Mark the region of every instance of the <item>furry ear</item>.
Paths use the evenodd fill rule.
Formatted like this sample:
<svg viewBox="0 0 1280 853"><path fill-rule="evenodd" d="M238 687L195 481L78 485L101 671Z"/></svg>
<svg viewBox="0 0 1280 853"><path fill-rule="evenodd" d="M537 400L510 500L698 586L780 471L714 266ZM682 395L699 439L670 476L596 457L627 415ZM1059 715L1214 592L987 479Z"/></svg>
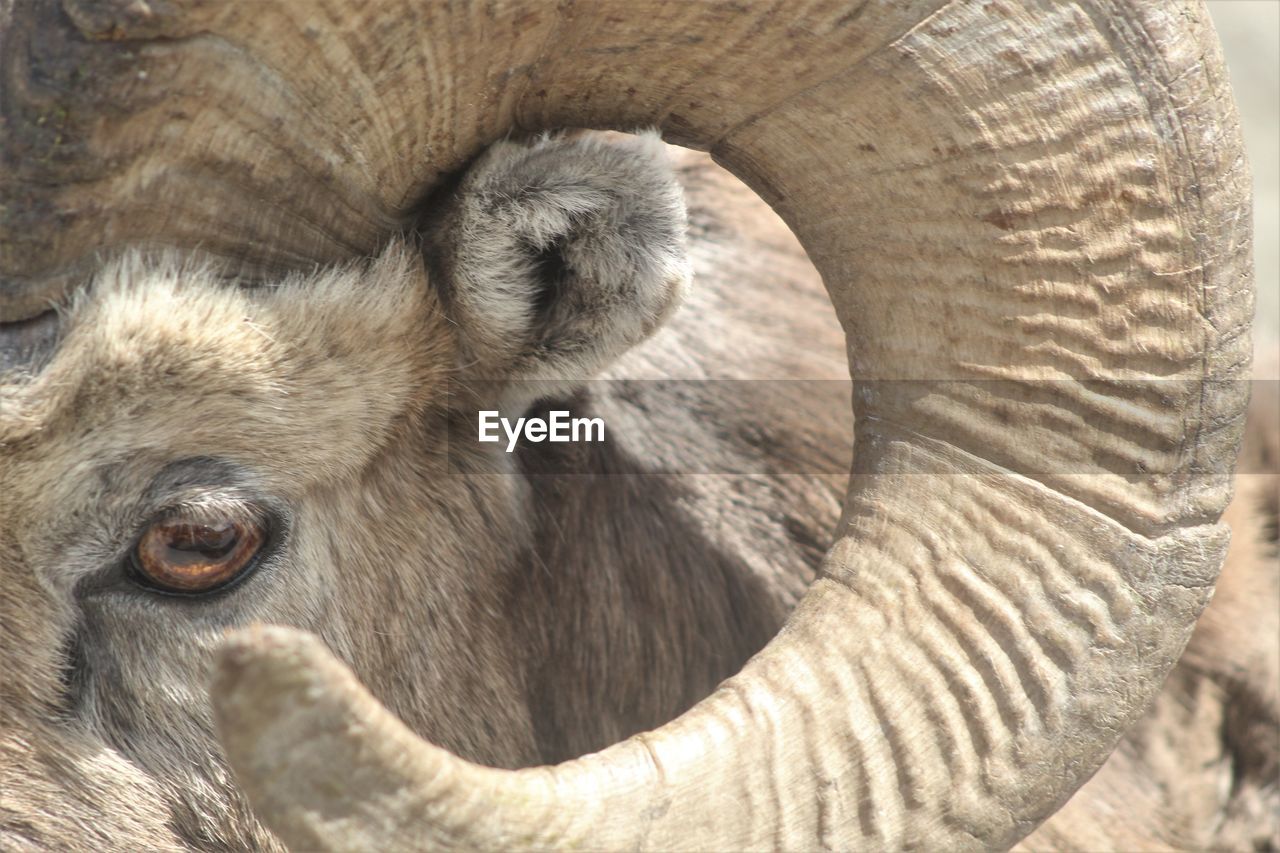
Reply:
<svg viewBox="0 0 1280 853"><path fill-rule="evenodd" d="M512 390L505 404L513 407L539 397L566 393L655 331L676 307L691 276L685 250L686 216L682 193L659 137L652 132L632 137L597 134L540 137L528 143L500 142L491 147L464 175L444 203L436 205L424 230L425 250L447 310L459 330L463 378L501 381Z"/></svg>

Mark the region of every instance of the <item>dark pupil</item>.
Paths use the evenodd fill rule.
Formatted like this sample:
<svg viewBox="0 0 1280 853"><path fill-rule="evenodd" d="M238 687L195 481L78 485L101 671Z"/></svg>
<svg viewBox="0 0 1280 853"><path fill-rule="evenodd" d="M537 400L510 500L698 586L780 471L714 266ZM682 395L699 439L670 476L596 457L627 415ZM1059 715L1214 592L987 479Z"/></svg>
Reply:
<svg viewBox="0 0 1280 853"><path fill-rule="evenodd" d="M214 526L187 524L174 524L167 527L165 545L171 553L170 560L175 563L216 561L224 558L232 552L238 540L237 530L235 524L228 523Z"/></svg>

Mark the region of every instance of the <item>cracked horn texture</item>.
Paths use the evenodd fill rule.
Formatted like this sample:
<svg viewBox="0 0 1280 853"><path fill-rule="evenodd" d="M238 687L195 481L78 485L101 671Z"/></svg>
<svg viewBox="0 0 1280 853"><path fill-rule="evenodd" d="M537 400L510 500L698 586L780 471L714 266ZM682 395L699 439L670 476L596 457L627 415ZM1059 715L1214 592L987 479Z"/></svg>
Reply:
<svg viewBox="0 0 1280 853"><path fill-rule="evenodd" d="M75 283L100 255L138 244L177 247L230 259L246 279L373 253L437 181L512 129L658 126L668 139L708 150L771 203L796 233L823 277L848 336L859 447L839 539L816 582L778 638L713 695L667 726L565 765L512 772L477 767L410 737L310 640L287 632L243 636L228 650L216 703L229 757L261 818L292 845L635 848L995 847L1011 845L1049 815L1096 769L1160 686L1211 591L1227 542L1220 523L1243 421L1252 299L1247 171L1217 42L1200 2L1013 0L753 3L634 0L426 4L397 0L209 4L195 0L66 1L17 7L0 43L0 320L25 317ZM287 732L265 711L287 700L297 711ZM307 759L332 747L351 757L342 767ZM367 777L397 781L393 787L346 784Z"/></svg>

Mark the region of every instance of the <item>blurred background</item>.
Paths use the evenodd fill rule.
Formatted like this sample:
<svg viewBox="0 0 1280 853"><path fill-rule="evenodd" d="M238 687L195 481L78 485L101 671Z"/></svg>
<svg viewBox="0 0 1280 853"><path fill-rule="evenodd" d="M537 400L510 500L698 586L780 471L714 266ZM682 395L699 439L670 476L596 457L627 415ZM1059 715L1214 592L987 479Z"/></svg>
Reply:
<svg viewBox="0 0 1280 853"><path fill-rule="evenodd" d="M1253 172L1255 206L1254 241L1258 298L1255 331L1255 377L1280 380L1280 0L1209 0L1208 7L1219 32L1241 118L1246 147Z"/></svg>

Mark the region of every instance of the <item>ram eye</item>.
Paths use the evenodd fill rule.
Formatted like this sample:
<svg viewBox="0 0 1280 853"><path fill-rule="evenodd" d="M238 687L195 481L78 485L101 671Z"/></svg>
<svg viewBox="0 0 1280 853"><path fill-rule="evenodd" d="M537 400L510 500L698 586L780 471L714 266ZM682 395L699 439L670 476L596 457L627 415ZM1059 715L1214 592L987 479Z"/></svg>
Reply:
<svg viewBox="0 0 1280 853"><path fill-rule="evenodd" d="M158 591L182 594L201 594L226 586L246 574L255 563L267 535L263 523L238 519L213 522L203 519L199 522L179 517L155 521L146 529L136 545L130 561L136 581Z"/></svg>

